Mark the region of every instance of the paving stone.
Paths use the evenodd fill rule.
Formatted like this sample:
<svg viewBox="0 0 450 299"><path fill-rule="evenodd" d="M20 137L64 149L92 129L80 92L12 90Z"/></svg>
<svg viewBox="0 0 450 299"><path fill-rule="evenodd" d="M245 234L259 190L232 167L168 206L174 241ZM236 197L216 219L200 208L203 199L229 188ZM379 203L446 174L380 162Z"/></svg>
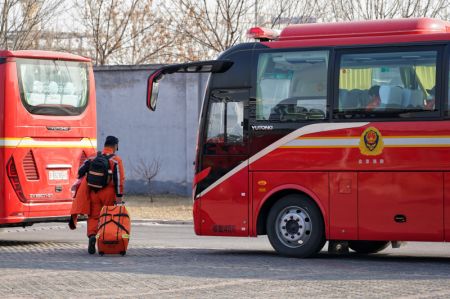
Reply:
<svg viewBox="0 0 450 299"><path fill-rule="evenodd" d="M436 247L439 256L394 255L390 254L368 257L353 255L342 257L331 256L324 253L313 259L298 259L281 257L270 251L247 249L214 248L206 246L185 246L181 241L179 246L167 245L155 245L154 239L142 238L136 243L131 242L127 256L109 256L87 255L86 241L81 233L79 238L71 241L50 241L57 231L63 235L67 233L64 226L56 226L52 229L39 226L29 233L41 234L43 241L0 240L0 297L5 298L220 298L279 298L286 297L349 298L450 298L450 258L440 247ZM153 237L160 228L143 226L140 230ZM171 235L186 238L178 228L165 228ZM2 235L10 238L19 232L10 230Z"/></svg>

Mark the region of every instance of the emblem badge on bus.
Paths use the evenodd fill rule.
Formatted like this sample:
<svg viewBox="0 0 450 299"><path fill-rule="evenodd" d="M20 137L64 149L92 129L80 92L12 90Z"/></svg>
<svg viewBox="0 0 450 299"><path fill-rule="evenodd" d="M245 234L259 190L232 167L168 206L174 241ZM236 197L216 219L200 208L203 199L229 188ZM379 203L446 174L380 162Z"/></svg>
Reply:
<svg viewBox="0 0 450 299"><path fill-rule="evenodd" d="M366 155L379 155L382 153L384 146L383 139L381 134L379 130L373 127L368 127L362 134L360 138L359 147L361 154Z"/></svg>
<svg viewBox="0 0 450 299"><path fill-rule="evenodd" d="M268 131L273 130L273 126L271 125L252 125L251 128L255 131Z"/></svg>

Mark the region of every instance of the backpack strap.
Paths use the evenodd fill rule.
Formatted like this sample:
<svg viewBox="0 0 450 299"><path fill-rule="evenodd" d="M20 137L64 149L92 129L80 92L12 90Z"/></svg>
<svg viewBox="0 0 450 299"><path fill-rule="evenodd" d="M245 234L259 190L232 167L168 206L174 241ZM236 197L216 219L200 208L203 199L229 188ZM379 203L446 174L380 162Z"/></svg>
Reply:
<svg viewBox="0 0 450 299"><path fill-rule="evenodd" d="M112 158L114 155L115 157L115 154L111 154L109 155L105 155L105 156L108 160Z"/></svg>

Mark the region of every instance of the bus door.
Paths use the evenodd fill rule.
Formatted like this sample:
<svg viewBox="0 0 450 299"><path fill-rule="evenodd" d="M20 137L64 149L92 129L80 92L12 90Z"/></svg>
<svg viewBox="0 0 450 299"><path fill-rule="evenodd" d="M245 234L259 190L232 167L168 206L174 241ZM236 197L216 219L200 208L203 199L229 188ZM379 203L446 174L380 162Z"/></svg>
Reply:
<svg viewBox="0 0 450 299"><path fill-rule="evenodd" d="M201 235L237 235L248 236L248 198L248 139L247 116L247 106L249 95L249 89L217 89L211 91L206 114L207 119L204 126L203 142L201 148L200 169L208 171L208 176L198 184L196 200L200 200Z"/></svg>

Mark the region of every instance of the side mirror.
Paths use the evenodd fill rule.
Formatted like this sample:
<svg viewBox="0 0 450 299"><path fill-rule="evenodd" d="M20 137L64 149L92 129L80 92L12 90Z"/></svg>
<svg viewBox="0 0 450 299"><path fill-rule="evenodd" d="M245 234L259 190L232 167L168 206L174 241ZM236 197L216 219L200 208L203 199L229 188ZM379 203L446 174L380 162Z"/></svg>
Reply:
<svg viewBox="0 0 450 299"><path fill-rule="evenodd" d="M165 74L182 73L221 73L225 72L230 69L234 62L227 60L214 60L212 61L204 61L181 64L172 65L168 65L161 68L155 71L149 76L147 84L147 106L150 110L155 111L156 107L157 100L159 88L159 82Z"/></svg>
<svg viewBox="0 0 450 299"><path fill-rule="evenodd" d="M147 88L147 106L150 110L155 111L156 109L157 100L159 91L159 82L157 82L161 79L160 72L161 71L156 71L156 72L150 75L148 79Z"/></svg>

